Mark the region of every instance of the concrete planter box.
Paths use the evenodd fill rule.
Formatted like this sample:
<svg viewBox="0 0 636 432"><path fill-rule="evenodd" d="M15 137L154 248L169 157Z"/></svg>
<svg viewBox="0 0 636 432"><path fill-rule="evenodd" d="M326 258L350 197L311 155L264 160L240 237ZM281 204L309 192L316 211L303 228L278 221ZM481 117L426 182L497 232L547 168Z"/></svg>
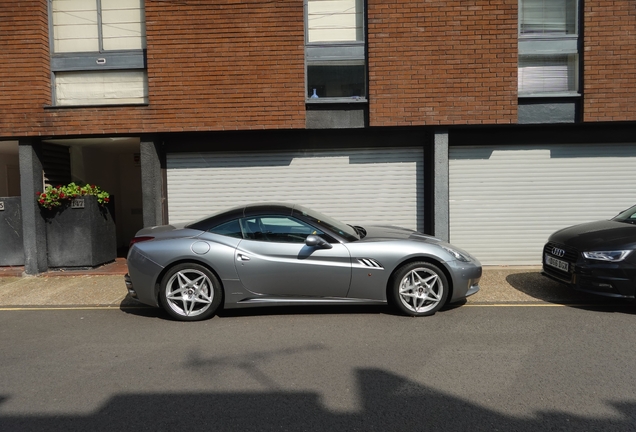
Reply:
<svg viewBox="0 0 636 432"><path fill-rule="evenodd" d="M112 208L108 206L100 206L95 196L86 196L75 200L71 204L52 210L43 210L42 214L46 222L48 267L54 268L75 267L94 267L109 262L114 261L117 255L116 246L116 234Z"/></svg>
<svg viewBox="0 0 636 432"><path fill-rule="evenodd" d="M19 266L24 265L25 261L23 243L23 239L21 203L21 197L0 197L0 266Z"/></svg>

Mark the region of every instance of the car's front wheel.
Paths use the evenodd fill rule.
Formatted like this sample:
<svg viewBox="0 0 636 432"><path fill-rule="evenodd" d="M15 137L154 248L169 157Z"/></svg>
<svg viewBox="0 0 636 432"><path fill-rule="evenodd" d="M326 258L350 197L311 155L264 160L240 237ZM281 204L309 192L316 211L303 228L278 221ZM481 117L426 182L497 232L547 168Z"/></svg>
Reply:
<svg viewBox="0 0 636 432"><path fill-rule="evenodd" d="M438 311L446 302L449 292L449 288L446 276L437 266L426 262L413 262L405 265L398 269L394 275L392 282L392 303L402 312L408 315L415 316L424 316L431 315Z"/></svg>
<svg viewBox="0 0 636 432"><path fill-rule="evenodd" d="M184 263L171 268L162 279L159 293L161 304L164 308L173 318L183 321L193 321L206 319L212 316L220 304L222 299L221 285L216 276L205 267L194 263Z"/></svg>

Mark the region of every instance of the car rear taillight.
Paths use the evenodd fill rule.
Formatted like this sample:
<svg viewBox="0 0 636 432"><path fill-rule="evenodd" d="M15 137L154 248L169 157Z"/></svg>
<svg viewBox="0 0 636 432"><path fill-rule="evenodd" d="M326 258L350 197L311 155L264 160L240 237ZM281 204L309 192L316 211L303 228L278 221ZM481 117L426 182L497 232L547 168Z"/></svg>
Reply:
<svg viewBox="0 0 636 432"><path fill-rule="evenodd" d="M138 237L134 237L130 242L129 247L131 247L136 243L142 242L155 239L151 236L140 236Z"/></svg>

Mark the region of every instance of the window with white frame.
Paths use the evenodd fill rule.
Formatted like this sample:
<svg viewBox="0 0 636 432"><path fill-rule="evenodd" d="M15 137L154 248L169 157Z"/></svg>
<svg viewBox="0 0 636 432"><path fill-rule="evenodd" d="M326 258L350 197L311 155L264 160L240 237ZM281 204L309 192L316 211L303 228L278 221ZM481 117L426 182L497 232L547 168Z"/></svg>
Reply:
<svg viewBox="0 0 636 432"><path fill-rule="evenodd" d="M145 60L145 21L143 0L50 0L51 58L53 80L54 105L59 106L130 104L148 103L147 79Z"/></svg>
<svg viewBox="0 0 636 432"><path fill-rule="evenodd" d="M308 102L328 101L329 102L366 101L366 64L364 20L364 0L305 0L306 22L306 41L305 46L306 66L307 98Z"/></svg>
<svg viewBox="0 0 636 432"><path fill-rule="evenodd" d="M579 82L578 78L579 60L578 0L519 0L519 49L518 72L518 91L519 97L563 97L579 95Z"/></svg>

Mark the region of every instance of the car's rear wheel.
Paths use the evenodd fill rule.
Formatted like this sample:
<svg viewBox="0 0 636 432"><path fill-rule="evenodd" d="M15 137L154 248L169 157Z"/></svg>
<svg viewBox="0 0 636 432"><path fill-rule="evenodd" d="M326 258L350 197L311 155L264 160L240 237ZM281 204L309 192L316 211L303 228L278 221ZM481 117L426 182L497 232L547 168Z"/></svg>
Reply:
<svg viewBox="0 0 636 432"><path fill-rule="evenodd" d="M205 267L194 263L184 263L171 268L165 275L162 280L159 293L161 304L166 311L175 319L183 321L193 321L207 319L213 315L221 302L222 296L221 285L216 276Z"/></svg>
<svg viewBox="0 0 636 432"><path fill-rule="evenodd" d="M408 315L415 316L424 316L431 315L438 311L446 302L449 292L449 288L446 276L437 266L426 262L413 262L405 265L398 269L394 275L392 282L392 286L393 304L402 312Z"/></svg>

